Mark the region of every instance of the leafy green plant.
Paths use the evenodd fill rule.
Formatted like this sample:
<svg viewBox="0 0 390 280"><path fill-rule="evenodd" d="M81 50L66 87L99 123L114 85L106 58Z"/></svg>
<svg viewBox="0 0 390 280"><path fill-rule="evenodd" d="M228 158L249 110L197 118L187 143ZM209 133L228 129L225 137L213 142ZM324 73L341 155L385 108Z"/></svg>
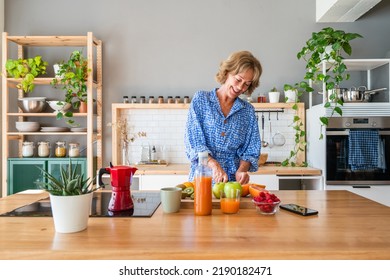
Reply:
<svg viewBox="0 0 390 280"><path fill-rule="evenodd" d="M36 182L39 188L43 189L49 192L50 194L58 196L70 196L86 194L95 191L101 187L90 187L94 180L90 180L90 178L84 179L84 175L78 174L76 167L72 165L71 159L69 159L69 163L66 169L62 167L60 173L60 178L58 179L51 174L38 166L36 167L41 170L45 179L48 181L46 182Z"/></svg>
<svg viewBox="0 0 390 280"><path fill-rule="evenodd" d="M15 60L16 59L8 59L6 62L5 67L8 75L12 77L17 79L22 78L21 83L17 84L17 88L22 90L26 93L33 91L34 87L35 87L34 82L35 77L42 74L46 74L46 69L48 62L42 60L42 56L35 56L34 58L30 58L24 59L20 58Z"/></svg>
<svg viewBox="0 0 390 280"><path fill-rule="evenodd" d="M272 92L278 92L277 88L275 87L274 87L269 91Z"/></svg>
<svg viewBox="0 0 390 280"><path fill-rule="evenodd" d="M295 142L294 147L290 152L289 156L282 162L282 166L302 166L306 167L308 165L306 161L298 164L296 162L296 158L299 152L305 152L306 143L305 138L306 134L302 120L298 114L298 103L300 102L300 98L304 92L298 90L300 85L301 84L295 84L294 86L289 84L284 84L284 91L292 90L297 92L297 98L291 109L295 111L292 125L295 132L294 141ZM302 85L305 86L305 84ZM287 102L287 96L286 99Z"/></svg>
<svg viewBox="0 0 390 280"><path fill-rule="evenodd" d="M343 80L348 80L350 76L347 72L347 66L343 63L344 55L350 56L352 53L352 48L350 44L350 41L357 38L362 38L361 34L353 33L347 33L341 30L335 30L329 26L317 32L313 32L311 38L307 40L305 45L297 55L297 59L304 59L306 62L306 72L304 76L304 80L311 80L315 84L320 84L325 83L327 90L334 89L337 85L338 87ZM342 115L343 100L337 98L337 94L331 94L328 101L324 104L325 108L332 108L331 117L335 113ZM307 82L296 83L304 92L313 92L314 90ZM324 116L320 118L322 128L323 127L328 125L329 117ZM326 63L326 70L324 74L321 68L323 63ZM320 135L320 139L324 138L322 132Z"/></svg>
<svg viewBox="0 0 390 280"><path fill-rule="evenodd" d="M65 92L65 100L63 101L70 103L74 109L78 109L81 102L87 102L87 85L88 73L92 70L88 68L88 63L87 59L83 56L81 51L76 50L72 52L68 61L59 63L59 69L56 76L61 78L55 78L51 81L51 85L55 88L61 87ZM68 124L74 124L73 116L73 112L69 111L64 114L60 112L57 115L57 119L61 119L64 117L70 118L67 121Z"/></svg>

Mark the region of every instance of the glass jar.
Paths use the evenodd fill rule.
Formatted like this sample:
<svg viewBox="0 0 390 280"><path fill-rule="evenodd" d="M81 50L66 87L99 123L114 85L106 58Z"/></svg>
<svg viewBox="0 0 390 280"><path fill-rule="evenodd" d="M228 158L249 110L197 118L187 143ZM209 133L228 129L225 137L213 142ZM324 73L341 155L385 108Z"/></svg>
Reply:
<svg viewBox="0 0 390 280"><path fill-rule="evenodd" d="M71 157L79 157L80 155L80 147L79 143L69 143L69 147L68 156Z"/></svg>
<svg viewBox="0 0 390 280"><path fill-rule="evenodd" d="M190 102L190 97L188 96L184 96L183 102L185 103L183 104L189 104Z"/></svg>
<svg viewBox="0 0 390 280"><path fill-rule="evenodd" d="M34 149L35 147L33 142L31 142L25 141L24 143L23 141L22 148L22 156L25 157L33 157L34 153Z"/></svg>
<svg viewBox="0 0 390 280"><path fill-rule="evenodd" d="M175 99L175 103L178 104L181 102L181 97L180 96L176 96Z"/></svg>
<svg viewBox="0 0 390 280"><path fill-rule="evenodd" d="M158 99L158 104L160 104L164 103L164 97L163 96L159 96Z"/></svg>
<svg viewBox="0 0 390 280"><path fill-rule="evenodd" d="M140 103L145 103L146 101L146 100L145 96L140 96Z"/></svg>
<svg viewBox="0 0 390 280"><path fill-rule="evenodd" d="M131 103L134 103L132 104L137 103L137 97L136 96L132 96L131 99Z"/></svg>
<svg viewBox="0 0 390 280"><path fill-rule="evenodd" d="M55 156L58 157L65 157L66 155L66 142L64 141L60 141L56 142Z"/></svg>
<svg viewBox="0 0 390 280"><path fill-rule="evenodd" d="M50 155L50 143L46 141L40 141L42 142L38 142L38 156L41 157L49 157Z"/></svg>
<svg viewBox="0 0 390 280"><path fill-rule="evenodd" d="M154 103L154 96L149 96L149 103Z"/></svg>
<svg viewBox="0 0 390 280"><path fill-rule="evenodd" d="M129 103L129 99L128 96L123 96L123 103Z"/></svg>
<svg viewBox="0 0 390 280"><path fill-rule="evenodd" d="M167 103L171 104L174 103L173 97L172 96L168 96L167 99Z"/></svg>

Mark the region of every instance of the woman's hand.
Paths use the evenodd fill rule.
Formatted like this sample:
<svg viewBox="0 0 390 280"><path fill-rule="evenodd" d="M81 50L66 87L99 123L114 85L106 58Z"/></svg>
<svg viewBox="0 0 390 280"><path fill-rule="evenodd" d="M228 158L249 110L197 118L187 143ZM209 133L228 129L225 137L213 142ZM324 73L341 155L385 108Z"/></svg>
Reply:
<svg viewBox="0 0 390 280"><path fill-rule="evenodd" d="M228 176L225 171L221 168L220 164L214 159L210 157L209 156L208 165L213 171L213 179L214 183L225 182L229 181L228 180Z"/></svg>
<svg viewBox="0 0 390 280"><path fill-rule="evenodd" d="M246 172L241 171L237 171L235 175L236 179L236 181L240 183L241 185L249 183L249 179L250 177L248 173Z"/></svg>

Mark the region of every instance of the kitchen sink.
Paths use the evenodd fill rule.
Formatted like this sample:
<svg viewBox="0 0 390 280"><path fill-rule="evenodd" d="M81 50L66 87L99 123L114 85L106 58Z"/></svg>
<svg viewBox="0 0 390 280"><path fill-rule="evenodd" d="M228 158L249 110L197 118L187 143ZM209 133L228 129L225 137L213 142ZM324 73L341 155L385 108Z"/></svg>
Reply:
<svg viewBox="0 0 390 280"><path fill-rule="evenodd" d="M111 196L111 192L95 192L92 201L90 217L151 217L161 203L160 194L159 192L147 191L135 191L131 193L134 206L134 208L130 210L113 212L108 210L108 206ZM0 215L0 216L17 217L51 217L52 215L50 199L43 199L33 203L23 206L6 213Z"/></svg>

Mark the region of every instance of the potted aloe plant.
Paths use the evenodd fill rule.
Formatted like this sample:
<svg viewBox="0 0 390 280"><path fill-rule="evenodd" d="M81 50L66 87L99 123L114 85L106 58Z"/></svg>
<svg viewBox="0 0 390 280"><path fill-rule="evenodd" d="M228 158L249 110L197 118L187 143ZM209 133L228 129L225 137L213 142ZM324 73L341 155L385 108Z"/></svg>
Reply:
<svg viewBox="0 0 390 280"><path fill-rule="evenodd" d="M56 232L69 233L81 231L87 228L90 212L93 194L93 192L100 188L93 186L93 181L88 178L84 180L84 175L77 173L77 164L73 166L71 159L69 159L69 165L65 168L61 167L60 178L57 178L42 168L38 167L42 172L46 182L37 182L38 187L49 192L52 211L55 228Z"/></svg>
<svg viewBox="0 0 390 280"><path fill-rule="evenodd" d="M84 57L81 51L76 50L72 52L68 61L59 63L56 72L56 77L52 80L51 85L56 88L59 87L65 91L65 97L64 101L68 103L72 104L73 109L85 108L87 100L87 86L88 74L92 70L88 68L88 61L86 57ZM61 119L65 117L69 118L67 123L71 125L74 124L73 115L73 111L68 111L64 114L60 112L57 115L57 119Z"/></svg>
<svg viewBox="0 0 390 280"><path fill-rule="evenodd" d="M21 82L17 84L17 89L22 89L24 93L32 92L35 86L34 83L34 79L38 76L46 73L46 69L48 62L42 60L42 57L38 55L32 58L28 58L24 59L21 58L17 59L7 59L5 66L7 73L9 76L17 79L21 78Z"/></svg>

